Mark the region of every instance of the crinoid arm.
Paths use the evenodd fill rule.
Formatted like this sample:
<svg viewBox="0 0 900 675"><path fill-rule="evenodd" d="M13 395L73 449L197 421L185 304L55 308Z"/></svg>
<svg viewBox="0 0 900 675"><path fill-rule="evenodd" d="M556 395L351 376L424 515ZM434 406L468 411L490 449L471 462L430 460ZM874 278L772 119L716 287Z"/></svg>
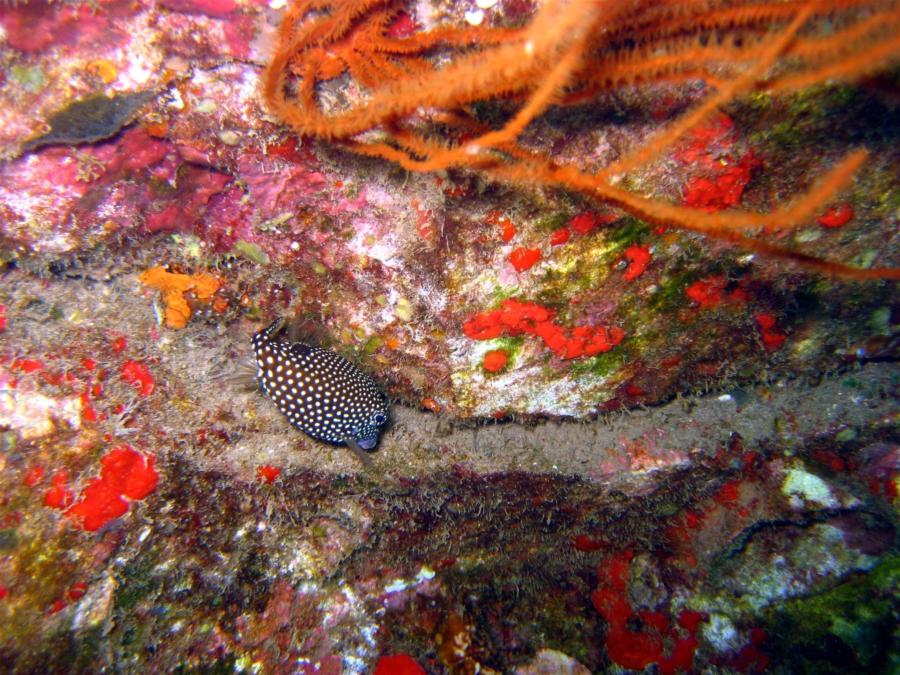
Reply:
<svg viewBox="0 0 900 675"><path fill-rule="evenodd" d="M825 261L752 235L755 231L772 232L805 226L851 183L867 157L864 148L851 149L805 191L765 214L732 208L715 213L621 188L623 177L642 172L667 158L679 142L723 108L761 91L776 95L837 80L847 82L883 72L900 59L900 12L895 3L875 0L687 1L547 0L526 25L470 27L445 23L401 37L390 34L391 18L402 10L415 11L400 0L325 0L296 3L285 16L276 53L263 78L263 96L268 106L298 133L338 142L358 154L383 158L411 171L427 172L454 168L471 170L494 180L569 189L599 202L614 205L642 219L710 237L765 255L785 258L807 268L850 279L898 278L894 269L858 269L840 262ZM600 169L558 164L553 157L529 147L521 136L550 109L585 103L606 92L648 90L659 85L703 81L706 93L637 145ZM335 73L335 57L364 92L348 105L329 106L319 97L323 82ZM472 112L472 104L502 101L519 105L501 125L487 126ZM383 63L382 76L363 64Z"/></svg>

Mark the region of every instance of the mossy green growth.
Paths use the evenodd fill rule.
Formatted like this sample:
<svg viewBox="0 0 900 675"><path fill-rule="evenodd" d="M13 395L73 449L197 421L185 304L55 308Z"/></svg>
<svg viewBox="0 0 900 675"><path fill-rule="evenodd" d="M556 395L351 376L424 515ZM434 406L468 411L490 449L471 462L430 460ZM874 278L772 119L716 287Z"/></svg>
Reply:
<svg viewBox="0 0 900 675"><path fill-rule="evenodd" d="M239 240L234 245L232 249L232 253L237 256L243 257L251 261L261 265L268 265L269 259L267 255L257 244L243 240Z"/></svg>
<svg viewBox="0 0 900 675"><path fill-rule="evenodd" d="M9 552L14 550L18 547L19 539L17 531L11 528L7 528L5 529L0 529L0 551Z"/></svg>
<svg viewBox="0 0 900 675"><path fill-rule="evenodd" d="M626 216L618 222L616 226L607 233L607 242L616 247L616 251L641 242L650 232L650 225L638 219L631 216Z"/></svg>
<svg viewBox="0 0 900 675"><path fill-rule="evenodd" d="M538 220L535 224L539 230L549 231L553 231L563 227L569 222L571 216L567 213L562 211L550 214Z"/></svg>
<svg viewBox="0 0 900 675"><path fill-rule="evenodd" d="M572 360L571 372L574 377L589 374L601 377L605 377L619 369L624 364L636 358L633 351L627 343L627 337L626 341L609 351L587 358Z"/></svg>
<svg viewBox="0 0 900 675"><path fill-rule="evenodd" d="M867 325L876 335L887 335L890 333L891 325L890 321L891 311L890 307L885 306L877 309L870 316Z"/></svg>
<svg viewBox="0 0 900 675"><path fill-rule="evenodd" d="M889 219L900 210L900 190L897 186L895 167L890 162L886 162L882 165L874 166L867 176L872 185L867 191L867 200L871 211L869 216L871 220Z"/></svg>
<svg viewBox="0 0 900 675"><path fill-rule="evenodd" d="M367 355L371 355L381 347L384 341L381 337L377 335L373 335L368 339L363 347L363 353Z"/></svg>
<svg viewBox="0 0 900 675"><path fill-rule="evenodd" d="M519 335L514 337L502 337L494 339L491 343L491 349L501 349L506 352L509 362L513 362L521 350L525 339Z"/></svg>
<svg viewBox="0 0 900 675"><path fill-rule="evenodd" d="M897 672L900 665L900 616L895 595L900 582L900 555L890 555L868 573L856 576L829 591L810 597L790 601L771 610L767 616L769 633L785 638L775 647L780 651L775 660L784 665L784 672L846 673L852 672L879 673Z"/></svg>
<svg viewBox="0 0 900 675"><path fill-rule="evenodd" d="M115 595L116 609L126 613L131 610L145 597L159 590L160 581L152 576L156 563L155 556L146 554L124 568L118 589Z"/></svg>
<svg viewBox="0 0 900 675"><path fill-rule="evenodd" d="M685 296L685 291L689 284L698 278L693 271L686 271L660 280L658 289L649 299L647 305L651 311L663 313L673 311L685 305L689 302Z"/></svg>
<svg viewBox="0 0 900 675"><path fill-rule="evenodd" d="M257 672L252 667L253 664L252 659L247 658L247 663L239 663L239 659L233 654L227 654L215 660L210 660L202 664L190 663L180 664L172 671L174 675L230 675L237 672Z"/></svg>
<svg viewBox="0 0 900 675"><path fill-rule="evenodd" d="M857 97L857 89L851 86L841 85L823 85L802 90L788 98L785 105L777 107L777 121L763 125L762 129L749 136L750 145L761 145L770 144L781 149L806 147L815 139L819 137L831 118L848 108ZM772 106L773 99L766 94L751 99L751 109L758 113L773 113Z"/></svg>
<svg viewBox="0 0 900 675"><path fill-rule="evenodd" d="M43 70L38 66L28 66L16 64L12 66L9 71L12 80L16 82L26 90L33 93L37 93L44 87L46 80Z"/></svg>

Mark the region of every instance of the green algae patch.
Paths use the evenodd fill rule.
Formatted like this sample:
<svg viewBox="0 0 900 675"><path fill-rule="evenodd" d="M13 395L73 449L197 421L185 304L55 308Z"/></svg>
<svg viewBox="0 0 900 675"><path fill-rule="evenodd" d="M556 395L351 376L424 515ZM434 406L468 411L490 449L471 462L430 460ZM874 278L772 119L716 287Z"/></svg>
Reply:
<svg viewBox="0 0 900 675"><path fill-rule="evenodd" d="M852 672L896 672L900 664L900 655L885 648L896 639L896 624L895 592L900 583L900 555L887 556L877 567L866 574L857 576L823 593L787 602L769 613L769 632L786 637L777 660L785 665L785 672L845 673Z"/></svg>
<svg viewBox="0 0 900 675"><path fill-rule="evenodd" d="M570 370L574 377L590 374L600 377L606 377L617 370L634 357L631 349L621 344L616 346L612 350L593 356L573 361Z"/></svg>
<svg viewBox="0 0 900 675"><path fill-rule="evenodd" d="M257 244L243 240L239 240L234 245L232 249L233 254L247 259L255 263L262 265L267 265L269 261L268 255Z"/></svg>
<svg viewBox="0 0 900 675"><path fill-rule="evenodd" d="M493 349L501 349L506 352L508 359L508 363L514 362L516 358L521 351L524 341L523 336L517 336L513 337L502 337L494 339L491 343Z"/></svg>
<svg viewBox="0 0 900 675"><path fill-rule="evenodd" d="M565 212L556 212L540 219L535 223L536 229L544 231L552 231L563 227L567 225L571 216Z"/></svg>
<svg viewBox="0 0 900 675"><path fill-rule="evenodd" d="M647 223L631 216L627 216L618 222L618 226L608 231L607 236L607 241L618 249L623 249L631 245L640 243L650 234L651 228Z"/></svg>
<svg viewBox="0 0 900 675"><path fill-rule="evenodd" d="M46 80L43 70L38 66L26 66L17 64L12 66L9 71L12 80L21 85L25 90L33 93L37 93L45 86Z"/></svg>
<svg viewBox="0 0 900 675"><path fill-rule="evenodd" d="M120 586L115 595L115 607L122 612L129 612L143 599L158 592L161 587L161 580L153 575L157 564L155 556L146 554L123 569L121 577Z"/></svg>
<svg viewBox="0 0 900 675"><path fill-rule="evenodd" d="M661 313L668 313L686 305L688 301L685 296L685 292L689 284L698 278L696 273L692 271L677 274L666 279L661 280L658 289L649 299L647 304L649 309Z"/></svg>

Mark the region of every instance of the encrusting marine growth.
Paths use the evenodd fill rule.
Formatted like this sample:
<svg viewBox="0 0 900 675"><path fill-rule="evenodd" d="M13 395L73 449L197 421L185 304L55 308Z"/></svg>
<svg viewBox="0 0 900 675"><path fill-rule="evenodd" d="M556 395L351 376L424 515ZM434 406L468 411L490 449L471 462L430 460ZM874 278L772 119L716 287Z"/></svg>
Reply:
<svg viewBox="0 0 900 675"><path fill-rule="evenodd" d="M767 255L784 257L810 268L849 279L900 278L900 269L862 269L792 251L753 235L808 225L846 187L866 160L866 149L852 149L804 193L766 214L731 209L719 211L641 195L624 188L622 178L653 163L725 105L753 91L788 92L837 79L852 80L875 73L900 56L900 10L895 3L860 0L761 2L548 0L525 27L439 26L421 32L406 12L403 0L298 0L287 10L279 33L277 49L264 75L263 96L268 106L300 134L334 141L360 154L384 158L413 171L434 171L454 167L472 169L492 179L565 188L616 206L645 221L697 232ZM706 95L644 142L598 171L558 162L518 141L527 126L553 106L580 105L604 92L674 82L704 82ZM473 112L472 104L505 98L522 104L498 129L487 125ZM347 75L366 92L351 104L331 105L321 95L322 83Z"/></svg>

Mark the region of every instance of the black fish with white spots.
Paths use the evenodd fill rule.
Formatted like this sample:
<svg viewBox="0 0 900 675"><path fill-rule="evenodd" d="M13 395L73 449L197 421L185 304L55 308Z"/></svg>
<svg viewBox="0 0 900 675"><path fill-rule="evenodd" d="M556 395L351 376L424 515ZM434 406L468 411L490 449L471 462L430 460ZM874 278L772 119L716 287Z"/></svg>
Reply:
<svg viewBox="0 0 900 675"><path fill-rule="evenodd" d="M374 380L349 361L332 351L300 342L292 342L280 335L283 324L280 319L253 336L252 344L258 369L257 378L263 389L294 427L316 439L336 444L344 444L354 450L373 450L389 417L389 401Z"/></svg>

